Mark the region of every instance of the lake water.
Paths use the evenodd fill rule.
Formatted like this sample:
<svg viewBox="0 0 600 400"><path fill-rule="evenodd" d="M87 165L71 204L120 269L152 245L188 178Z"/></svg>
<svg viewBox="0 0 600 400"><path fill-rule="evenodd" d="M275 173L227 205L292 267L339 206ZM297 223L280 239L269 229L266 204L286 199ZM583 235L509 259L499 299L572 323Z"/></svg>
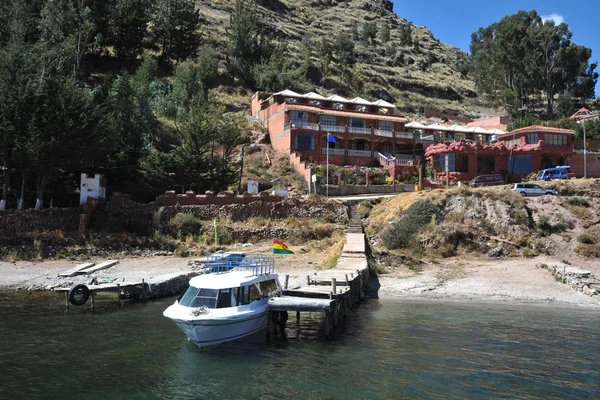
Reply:
<svg viewBox="0 0 600 400"><path fill-rule="evenodd" d="M303 320L298 331L294 316L289 316L289 339L269 344L260 336L211 348L199 349L189 343L175 325L162 316L162 312L174 299L128 305L119 311L112 302L102 303L99 311L92 313L80 308L65 312L62 298L51 295L28 296L0 293L0 399L390 399L413 398L587 398L600 398L600 313L595 310L555 308L551 306L491 305L374 299L364 303L352 315L348 327L336 341L322 340L317 316Z"/></svg>

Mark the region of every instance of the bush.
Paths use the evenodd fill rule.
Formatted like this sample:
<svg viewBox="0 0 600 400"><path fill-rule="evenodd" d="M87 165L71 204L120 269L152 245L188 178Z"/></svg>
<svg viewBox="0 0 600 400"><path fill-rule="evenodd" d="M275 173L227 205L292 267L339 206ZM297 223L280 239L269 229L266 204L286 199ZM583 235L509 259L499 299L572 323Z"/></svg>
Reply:
<svg viewBox="0 0 600 400"><path fill-rule="evenodd" d="M225 226L217 225L218 245L223 245L232 244L233 240L231 233ZM207 245L211 245L215 244L215 233L214 228L211 227L210 229L204 231L202 235L202 241Z"/></svg>
<svg viewBox="0 0 600 400"><path fill-rule="evenodd" d="M596 242L595 238L588 234L584 233L585 234L581 234L577 239L579 243L589 245L596 244Z"/></svg>
<svg viewBox="0 0 600 400"><path fill-rule="evenodd" d="M403 212L400 220L394 223L383 232L382 237L384 246L390 249L408 248L412 244L413 236L423 227L430 223L438 213L440 209L431 202L427 200L421 200L414 203Z"/></svg>
<svg viewBox="0 0 600 400"><path fill-rule="evenodd" d="M171 232L175 232L179 236L192 235L197 233L202 227L202 222L196 217L190 213L177 213L169 222L169 228Z"/></svg>
<svg viewBox="0 0 600 400"><path fill-rule="evenodd" d="M561 233L567 230L567 226L562 223L558 223L554 225L549 222L549 217L544 215L539 217L538 228L541 230L542 236L548 236L555 233Z"/></svg>
<svg viewBox="0 0 600 400"><path fill-rule="evenodd" d="M590 207L590 204L588 200L584 198L578 197L572 197L567 200L568 204L575 206Z"/></svg>
<svg viewBox="0 0 600 400"><path fill-rule="evenodd" d="M176 256L184 258L189 256L190 254L189 248L187 246L183 245L176 248L175 253Z"/></svg>

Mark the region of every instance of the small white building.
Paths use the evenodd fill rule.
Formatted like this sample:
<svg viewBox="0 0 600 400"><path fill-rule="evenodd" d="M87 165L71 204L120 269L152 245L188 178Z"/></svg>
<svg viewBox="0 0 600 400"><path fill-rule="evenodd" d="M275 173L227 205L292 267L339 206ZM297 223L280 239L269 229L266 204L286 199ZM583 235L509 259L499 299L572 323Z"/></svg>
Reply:
<svg viewBox="0 0 600 400"><path fill-rule="evenodd" d="M80 205L85 205L88 198L93 198L102 201L106 199L106 181L104 176L100 174L89 174L81 173L80 200Z"/></svg>
<svg viewBox="0 0 600 400"><path fill-rule="evenodd" d="M250 194L257 194L259 193L259 189L258 182L252 180L248 180L247 183L248 188L247 191Z"/></svg>

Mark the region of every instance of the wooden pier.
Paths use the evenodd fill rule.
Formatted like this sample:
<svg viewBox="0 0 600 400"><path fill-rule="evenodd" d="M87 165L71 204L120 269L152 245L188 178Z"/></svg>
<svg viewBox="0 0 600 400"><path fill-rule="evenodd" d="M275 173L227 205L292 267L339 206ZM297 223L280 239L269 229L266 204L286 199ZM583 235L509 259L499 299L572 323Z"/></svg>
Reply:
<svg viewBox="0 0 600 400"><path fill-rule="evenodd" d="M289 312L296 312L296 323L299 323L301 312L319 312L325 314L325 336L329 337L337 326L345 321L350 310L354 308L357 303L363 300L369 284L369 272L365 249L365 238L355 205L351 206L349 227L342 254L334 269L315 272L306 276L306 285L292 288L288 288L289 276L285 275L283 296L271 298L269 302L270 313L267 331L267 338L276 335L276 329L278 326L283 333Z"/></svg>
<svg viewBox="0 0 600 400"><path fill-rule="evenodd" d="M81 287L81 291L82 295L85 299L81 305L85 304L89 298L91 311L95 310L97 293L108 293L115 294L119 308L123 306L124 300L129 299L144 300L171 296L180 293L188 287L190 279L200 273L194 271L190 271L185 273L176 273L145 279L130 281L115 281L104 283L99 283L95 281L89 284L80 284L70 288L56 288L55 291L65 293L65 303L67 310L72 305L78 305L71 302L69 297L72 289L77 286Z"/></svg>

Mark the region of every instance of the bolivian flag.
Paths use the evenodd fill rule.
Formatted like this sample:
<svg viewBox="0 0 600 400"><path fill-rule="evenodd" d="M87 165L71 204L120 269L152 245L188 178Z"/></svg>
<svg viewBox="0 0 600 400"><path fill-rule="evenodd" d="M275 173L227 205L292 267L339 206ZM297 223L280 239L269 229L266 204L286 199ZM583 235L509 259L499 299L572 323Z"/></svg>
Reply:
<svg viewBox="0 0 600 400"><path fill-rule="evenodd" d="M273 252L276 254L295 254L288 247L284 242L274 239Z"/></svg>

